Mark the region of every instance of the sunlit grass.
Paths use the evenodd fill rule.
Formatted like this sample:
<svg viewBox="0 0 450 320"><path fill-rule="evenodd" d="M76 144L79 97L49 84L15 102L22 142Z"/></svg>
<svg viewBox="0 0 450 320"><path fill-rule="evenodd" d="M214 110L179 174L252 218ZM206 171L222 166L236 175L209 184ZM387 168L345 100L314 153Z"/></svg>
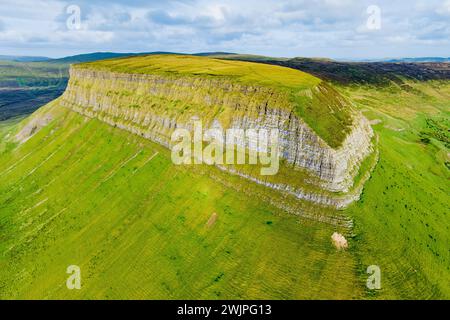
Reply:
<svg viewBox="0 0 450 320"><path fill-rule="evenodd" d="M96 120L90 120L56 105L39 110L40 114L51 112L56 119L25 143L0 154L0 295L4 299L18 298L157 299L238 299L353 298L362 294L362 285L356 278L354 261L350 252L337 252L329 238L336 228L318 222L306 221L277 209L254 195L228 187L211 177L218 169L205 167L202 175L188 167L177 167L172 164L169 151L149 141ZM65 286L67 266L75 264L82 268L82 289L70 291ZM215 212L217 220L211 227L207 223Z"/></svg>

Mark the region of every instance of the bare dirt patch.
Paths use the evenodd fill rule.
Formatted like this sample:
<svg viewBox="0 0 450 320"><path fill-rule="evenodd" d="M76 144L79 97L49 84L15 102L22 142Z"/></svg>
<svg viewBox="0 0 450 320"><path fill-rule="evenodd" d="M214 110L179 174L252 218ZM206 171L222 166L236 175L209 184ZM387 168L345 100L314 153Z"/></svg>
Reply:
<svg viewBox="0 0 450 320"><path fill-rule="evenodd" d="M218 217L217 213L213 213L209 219L206 225L207 225L208 228L211 228L216 222Z"/></svg>
<svg viewBox="0 0 450 320"><path fill-rule="evenodd" d="M381 119L374 119L370 121L371 126L372 125L376 125L379 124L383 122Z"/></svg>
<svg viewBox="0 0 450 320"><path fill-rule="evenodd" d="M400 128L388 125L383 126L388 129L393 131L400 132L405 130L404 128Z"/></svg>

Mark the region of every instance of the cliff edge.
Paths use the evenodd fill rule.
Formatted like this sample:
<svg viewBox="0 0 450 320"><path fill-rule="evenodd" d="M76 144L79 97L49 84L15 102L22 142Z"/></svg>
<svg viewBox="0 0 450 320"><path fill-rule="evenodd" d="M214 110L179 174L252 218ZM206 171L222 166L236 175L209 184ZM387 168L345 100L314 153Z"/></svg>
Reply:
<svg viewBox="0 0 450 320"><path fill-rule="evenodd" d="M83 115L103 121L171 148L170 136L177 127L192 130L192 117L198 117L204 124L204 130L211 128L278 129L280 133L280 173L274 176L261 177L247 166L218 166L224 170L300 199L323 205L342 208L359 198L363 183L367 179L371 165L361 165L375 154L374 135L368 121L352 107L350 103L328 84L315 77L297 70L263 64L177 55L150 56L114 59L75 65L71 66L69 85L60 100L60 104ZM242 141L244 148L251 148Z"/></svg>

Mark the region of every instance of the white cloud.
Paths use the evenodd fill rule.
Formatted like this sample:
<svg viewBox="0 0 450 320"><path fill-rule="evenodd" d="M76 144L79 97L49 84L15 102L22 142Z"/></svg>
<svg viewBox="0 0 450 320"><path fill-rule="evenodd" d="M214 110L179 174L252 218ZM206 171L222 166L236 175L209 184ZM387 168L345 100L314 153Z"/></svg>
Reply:
<svg viewBox="0 0 450 320"><path fill-rule="evenodd" d="M228 51L287 56L368 57L422 55L450 55L450 29L449 24L450 0L441 1L409 0L398 1L384 0L373 1L341 0L195 0L161 1L77 0L73 1L37 0L3 0L0 4L0 47L11 51L2 53L26 54L22 49L27 48L27 54L63 55L91 51L153 51L160 50L186 52L213 51ZM366 8L375 2L382 9L382 28L378 30L368 30L366 25L367 17ZM81 7L81 30L68 30L65 23L68 16L64 10L70 3Z"/></svg>
<svg viewBox="0 0 450 320"><path fill-rule="evenodd" d="M447 0L442 3L442 4L437 10L438 13L446 16L450 16L450 0Z"/></svg>

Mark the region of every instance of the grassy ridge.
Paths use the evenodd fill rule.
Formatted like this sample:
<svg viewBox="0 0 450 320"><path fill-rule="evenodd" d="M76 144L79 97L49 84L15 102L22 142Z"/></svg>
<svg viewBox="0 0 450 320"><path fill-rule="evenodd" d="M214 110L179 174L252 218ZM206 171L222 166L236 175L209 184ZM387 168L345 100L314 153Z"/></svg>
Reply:
<svg viewBox="0 0 450 320"><path fill-rule="evenodd" d="M230 78L239 82L247 84L259 84L273 87L294 89L299 90L312 88L319 84L321 80L306 73L288 68L240 61L230 61L200 57L181 55L152 55L146 56L132 57L104 60L86 63L77 65L77 67L97 69L123 73L156 74L160 74L177 76L206 76Z"/></svg>

